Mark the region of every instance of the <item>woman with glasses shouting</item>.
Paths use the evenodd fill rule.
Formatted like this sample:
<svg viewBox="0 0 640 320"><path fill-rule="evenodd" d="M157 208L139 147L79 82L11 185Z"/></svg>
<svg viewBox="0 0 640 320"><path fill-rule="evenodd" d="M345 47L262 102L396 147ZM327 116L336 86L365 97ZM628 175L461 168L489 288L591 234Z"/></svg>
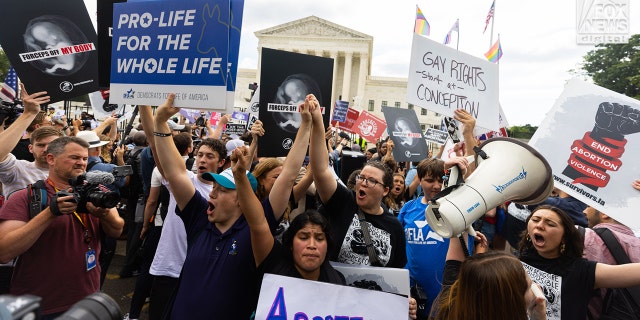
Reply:
<svg viewBox="0 0 640 320"><path fill-rule="evenodd" d="M312 114L313 123L311 136L310 155L310 164L318 194L323 205L322 213L329 219L332 227L332 237L335 241L335 250L329 253L330 260L344 263L401 268L406 264L405 245L405 239L402 227L397 218L392 215L387 208L381 205L383 197L388 194L393 183L392 172L380 162L368 162L357 177L354 190L350 190L336 181L333 176L328 165L328 152L325 141L325 131L319 106Z"/></svg>

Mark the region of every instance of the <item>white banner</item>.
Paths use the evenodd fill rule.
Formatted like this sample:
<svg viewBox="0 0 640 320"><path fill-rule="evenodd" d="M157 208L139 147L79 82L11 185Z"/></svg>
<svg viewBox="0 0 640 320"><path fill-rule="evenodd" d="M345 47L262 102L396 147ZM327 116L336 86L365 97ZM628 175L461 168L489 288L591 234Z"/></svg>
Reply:
<svg viewBox="0 0 640 320"><path fill-rule="evenodd" d="M413 41L410 67L407 86L407 101L423 108L435 111L449 117L453 117L455 109L465 109L475 118L477 126L498 131L499 127L498 65L451 48L419 35L414 35Z"/></svg>
<svg viewBox="0 0 640 320"><path fill-rule="evenodd" d="M389 293L394 293L402 295L409 296L410 292L409 272L407 269L397 268L375 267L364 265L355 265L336 262L329 262L337 271L343 274L347 285L362 288L376 288Z"/></svg>
<svg viewBox="0 0 640 320"><path fill-rule="evenodd" d="M100 91L96 91L89 94L89 98L92 106L93 114L96 119L103 120L109 117L113 114L120 114L123 112L125 105L109 104ZM107 95L108 98L108 92Z"/></svg>
<svg viewBox="0 0 640 320"><path fill-rule="evenodd" d="M529 144L536 148L548 161L553 171L555 186L572 196L632 228L640 228L640 216L637 211L640 206L640 192L632 188L631 183L640 176L640 101L578 79L574 79L569 82L551 110L532 138Z"/></svg>
<svg viewBox="0 0 640 320"><path fill-rule="evenodd" d="M408 315L408 298L399 295L370 290L306 280L270 274L265 274L262 283L255 319L260 320L328 319L371 320L406 319Z"/></svg>

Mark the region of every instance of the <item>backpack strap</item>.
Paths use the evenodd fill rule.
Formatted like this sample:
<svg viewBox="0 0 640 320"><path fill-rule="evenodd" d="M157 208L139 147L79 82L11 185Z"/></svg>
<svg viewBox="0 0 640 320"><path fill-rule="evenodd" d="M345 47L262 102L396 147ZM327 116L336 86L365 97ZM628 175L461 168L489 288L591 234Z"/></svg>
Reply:
<svg viewBox="0 0 640 320"><path fill-rule="evenodd" d="M586 232L584 227L579 225L575 225L576 227L583 239L585 238L585 232ZM596 230L594 229L593 229L594 231Z"/></svg>
<svg viewBox="0 0 640 320"><path fill-rule="evenodd" d="M34 183L27 186L29 201L29 216L31 220L33 218L43 210L47 208L48 203L46 186L43 180L39 180Z"/></svg>
<svg viewBox="0 0 640 320"><path fill-rule="evenodd" d="M91 170L95 165L99 163L99 161L94 161L90 162L87 166L85 171L87 171L87 172Z"/></svg>
<svg viewBox="0 0 640 320"><path fill-rule="evenodd" d="M598 236L602 239L609 250L618 264L627 264L631 262L624 250L621 246L619 242L614 235L612 231L607 228L596 228L592 230L594 230Z"/></svg>
<svg viewBox="0 0 640 320"><path fill-rule="evenodd" d="M611 253L618 264L626 264L631 263L630 259L621 246L619 242L614 235L612 231L607 228L595 228L593 229L596 233L604 242L608 249ZM627 291L630 295L637 306L640 306L640 286L635 287L622 288Z"/></svg>

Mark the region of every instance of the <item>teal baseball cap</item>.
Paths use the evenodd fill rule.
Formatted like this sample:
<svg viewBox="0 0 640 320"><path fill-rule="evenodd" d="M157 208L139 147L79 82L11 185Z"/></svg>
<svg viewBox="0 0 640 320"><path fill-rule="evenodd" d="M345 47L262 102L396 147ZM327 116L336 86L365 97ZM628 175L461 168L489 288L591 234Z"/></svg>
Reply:
<svg viewBox="0 0 640 320"><path fill-rule="evenodd" d="M202 177L206 180L215 182L223 187L227 189L231 189L235 190L236 186L235 182L231 168L227 168L219 174L210 172L203 173ZM257 187L257 181L254 175L247 171L247 176L251 186L254 192L256 191Z"/></svg>

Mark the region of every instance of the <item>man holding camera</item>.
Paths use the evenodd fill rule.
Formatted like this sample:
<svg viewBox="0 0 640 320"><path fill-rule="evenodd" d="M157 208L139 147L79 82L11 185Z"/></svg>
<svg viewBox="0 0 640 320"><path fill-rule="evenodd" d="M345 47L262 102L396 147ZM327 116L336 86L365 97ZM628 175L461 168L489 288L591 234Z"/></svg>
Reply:
<svg viewBox="0 0 640 320"><path fill-rule="evenodd" d="M119 216L115 208L96 207L89 201L86 205L86 212L78 211L78 202L82 203L96 193L100 193L105 190L87 176L87 182L97 185L89 191L78 191L83 186L72 188L72 181L85 173L87 164L89 143L77 137L61 137L50 142L47 148L46 157L49 168L49 176L42 182L43 188L27 188L16 192L7 202L0 211L0 262L6 262L18 257L11 284L11 294L16 295L32 294L42 298L43 319L54 319L84 297L100 290L100 267L97 263L97 257L101 250L100 237L102 232L111 237L118 237L122 231L124 222Z"/></svg>

